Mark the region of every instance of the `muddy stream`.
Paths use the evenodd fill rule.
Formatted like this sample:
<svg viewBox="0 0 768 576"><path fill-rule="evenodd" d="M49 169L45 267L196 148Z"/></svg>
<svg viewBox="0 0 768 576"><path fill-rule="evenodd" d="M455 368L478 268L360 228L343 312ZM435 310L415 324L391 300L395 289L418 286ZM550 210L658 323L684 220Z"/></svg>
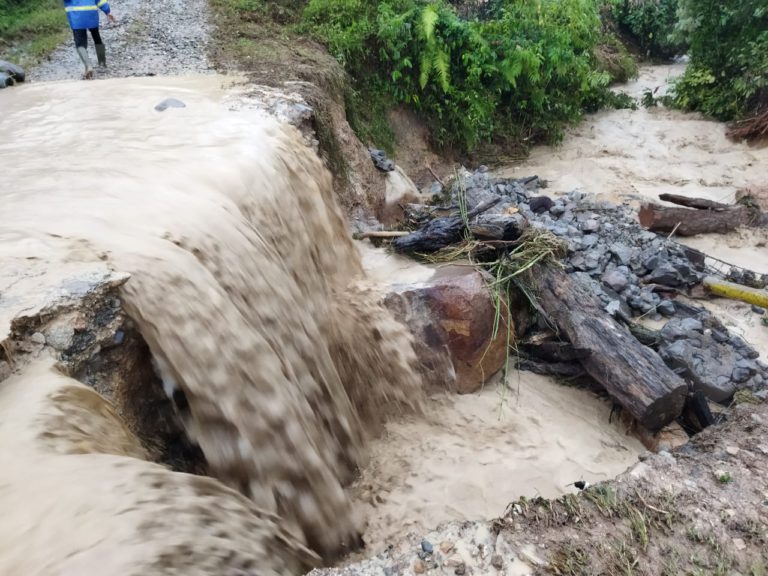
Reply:
<svg viewBox="0 0 768 576"><path fill-rule="evenodd" d="M55 368L45 352L0 385L0 574L212 574L237 566L238 574L295 572L348 551L362 534L369 555L409 531L425 531L447 520L492 518L519 496L556 496L574 490L573 481L610 479L635 462L643 446L609 417L610 404L588 391L565 387L548 378L515 371L506 388L494 379L475 395L423 394L409 335L377 302L390 284L424 282L434 271L352 241L332 190L331 177L297 130L241 103L242 92L226 77L202 76L30 84L0 93L0 152L4 178L0 194L0 321L10 322L14 286L24 279L42 283L72 264L101 263L132 276L121 289L121 301L149 346L167 395L183 394L186 434L201 448L214 480L175 472L150 461L139 442L104 400ZM672 191L727 201L741 188L757 181L768 164L768 152L727 142L721 125L662 109L601 112L574 129L561 147L536 149L527 163L504 170L508 175L538 174L555 194L579 188L625 202ZM726 260L768 273L762 238L738 234L690 242ZM768 346L764 328L739 305L716 306L759 349ZM648 69L630 89L637 92L677 71L669 66ZM167 97L180 98L187 107L155 111L154 106Z"/></svg>

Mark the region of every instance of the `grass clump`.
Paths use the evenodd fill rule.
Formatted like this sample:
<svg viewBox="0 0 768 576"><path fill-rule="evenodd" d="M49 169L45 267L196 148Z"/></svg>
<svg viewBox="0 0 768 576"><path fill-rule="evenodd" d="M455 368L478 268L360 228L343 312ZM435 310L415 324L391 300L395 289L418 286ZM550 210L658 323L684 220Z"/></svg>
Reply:
<svg viewBox="0 0 768 576"><path fill-rule="evenodd" d="M0 59L13 61L23 66L30 66L35 64L52 51L67 37L68 24L61 0L0 0Z"/></svg>

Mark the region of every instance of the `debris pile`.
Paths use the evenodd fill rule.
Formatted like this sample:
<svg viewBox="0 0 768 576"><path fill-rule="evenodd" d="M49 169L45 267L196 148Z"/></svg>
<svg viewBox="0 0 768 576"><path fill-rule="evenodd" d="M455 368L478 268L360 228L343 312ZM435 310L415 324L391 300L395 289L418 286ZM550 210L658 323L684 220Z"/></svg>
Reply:
<svg viewBox="0 0 768 576"><path fill-rule="evenodd" d="M723 271L711 269L706 255L642 227L632 206L603 201L577 190L554 200L542 194L539 178L499 179L483 168L473 173L463 171L434 200L443 206L403 205L407 219L419 229L393 240L392 247L400 253L433 254L435 259L469 256L481 267L490 268L521 249L532 237L558 238L562 267L535 260L535 272L512 283L533 293L540 321L521 344L528 357L520 362L523 367L562 376L589 375L646 429L655 431L692 410L702 427L711 422L704 398L726 404L738 390L747 389L762 395L768 383L768 365L758 360L759 353L700 306L676 296L687 296ZM749 279L752 285L764 284L764 277L736 269L728 271L729 280ZM640 324L643 319L660 320L671 318L660 332Z"/></svg>

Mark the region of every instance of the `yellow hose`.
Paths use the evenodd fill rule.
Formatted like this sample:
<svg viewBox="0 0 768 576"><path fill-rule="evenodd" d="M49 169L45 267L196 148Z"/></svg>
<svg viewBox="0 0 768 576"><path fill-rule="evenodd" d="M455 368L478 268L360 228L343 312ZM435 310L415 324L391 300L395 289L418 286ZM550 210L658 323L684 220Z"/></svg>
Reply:
<svg viewBox="0 0 768 576"><path fill-rule="evenodd" d="M768 291L748 287L726 281L710 276L704 278L703 283L704 287L712 294L723 297L742 301L768 309Z"/></svg>

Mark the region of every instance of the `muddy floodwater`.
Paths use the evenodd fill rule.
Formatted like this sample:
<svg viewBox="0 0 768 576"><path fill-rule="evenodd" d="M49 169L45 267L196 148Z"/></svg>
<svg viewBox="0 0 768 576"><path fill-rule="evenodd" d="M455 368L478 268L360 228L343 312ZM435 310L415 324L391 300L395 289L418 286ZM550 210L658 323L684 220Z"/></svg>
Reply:
<svg viewBox="0 0 768 576"><path fill-rule="evenodd" d="M408 531L426 531L447 520L494 518L520 496L554 497L575 490L572 482L607 480L628 468L644 448L616 422L609 422L610 403L590 392L563 386L552 379L515 370L505 386L496 378L472 395L423 394L409 334L377 302L390 284L425 282L434 270L352 241L334 195L331 176L300 133L246 104L231 78L207 76L32 84L0 92L0 150L4 179L0 194L0 320L4 328L53 277L63 277L72 266L99 262L131 277L121 289L121 301L147 343L166 395L183 398L185 432L202 451L215 481L182 474L145 460L145 451L103 399L56 370L45 356L0 385L0 434L0 574L43 575L55 568L66 574L224 573L216 552L230 548L240 564L266 574L292 572L341 553L361 535L373 553ZM764 180L768 151L727 141L722 124L659 108L601 112L570 131L561 146L536 148L527 162L502 170L506 176L539 175L554 195L577 189L632 203L668 191L729 202L739 190ZM718 258L768 273L764 236L743 232L686 241ZM710 305L760 350L768 346L764 327L740 303ZM637 96L682 70L678 67L653 67L627 89ZM184 107L154 108L168 96L184 101ZM56 417L68 404L78 405L77 419ZM181 532L161 510L180 515Z"/></svg>
<svg viewBox="0 0 768 576"><path fill-rule="evenodd" d="M592 193L611 201L636 205L647 200L659 202L658 195L664 193L705 198L726 203L734 202L737 192L749 188L765 189L768 184L768 145L764 143L752 146L731 141L726 136L726 125L706 119L700 115L658 107L647 109L641 107L637 110L608 110L589 116L569 131L560 145L536 147L525 162L499 170L505 177L517 177L535 174L547 182L546 193L557 195L576 190ZM678 239L683 243L721 260L763 274L768 273L768 231L743 229L726 234L712 234ZM741 303L718 300L706 305L730 327L763 353L763 359L768 353L768 331L759 316L750 312L750 306ZM670 81L684 72L684 64L641 67L638 79L618 88L639 99L647 89L653 91L657 97L667 92Z"/></svg>

